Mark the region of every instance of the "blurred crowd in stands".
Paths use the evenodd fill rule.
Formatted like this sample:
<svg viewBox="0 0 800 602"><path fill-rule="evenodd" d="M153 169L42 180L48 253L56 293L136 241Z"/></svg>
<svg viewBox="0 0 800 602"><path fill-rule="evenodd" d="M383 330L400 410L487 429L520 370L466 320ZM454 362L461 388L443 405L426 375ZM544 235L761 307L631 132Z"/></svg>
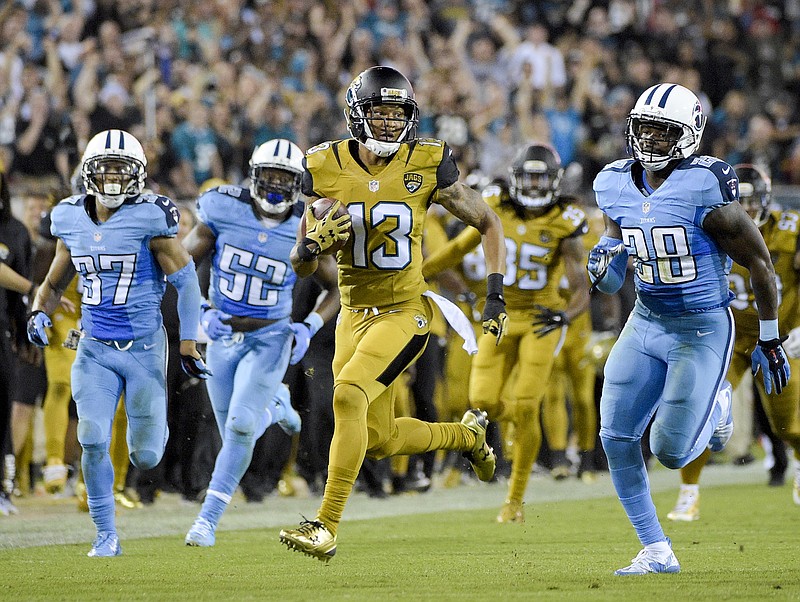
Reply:
<svg viewBox="0 0 800 602"><path fill-rule="evenodd" d="M191 200L207 180L241 182L253 147L273 137L289 137L304 149L322 141L344 136L343 91L355 74L374 64L394 65L413 82L421 110L420 135L446 139L456 152L462 175L479 181L503 174L518 144L529 139L550 140L570 167L571 184L586 189L600 166L625 154L624 120L638 94L655 81L677 82L697 91L710 118L702 150L734 164L745 161L767 168L775 183L800 183L800 132L796 100L800 89L800 1L730 0L574 0L570 1L472 0L357 0L343 3L321 0L209 0L201 3L176 0L21 0L4 2L0 18L0 157L9 170L14 193L66 186L91 133L114 127L129 130L145 143L151 187L178 200Z"/></svg>

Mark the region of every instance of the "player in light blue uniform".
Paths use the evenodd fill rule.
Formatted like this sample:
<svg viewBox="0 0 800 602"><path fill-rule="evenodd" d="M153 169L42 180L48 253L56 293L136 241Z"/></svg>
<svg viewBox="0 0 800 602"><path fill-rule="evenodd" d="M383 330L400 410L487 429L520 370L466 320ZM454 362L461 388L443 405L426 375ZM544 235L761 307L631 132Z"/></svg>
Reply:
<svg viewBox="0 0 800 602"><path fill-rule="evenodd" d="M89 556L116 556L122 553L115 527L115 502L113 494L113 469L109 454L111 427L120 394L125 393L128 422L127 440L131 463L144 470L156 466L162 457L168 435L166 416L166 338L159 306L168 280L177 288L181 338L180 349L182 364L189 375L205 379L207 372L195 345L200 321L200 291L193 260L175 238L180 214L169 198L142 192L146 175L146 159L140 143L131 134L117 129L99 133L88 142L82 161L82 175L87 193L66 198L53 209L51 231L58 239L55 258L36 297L28 324L28 338L40 347L48 344L46 328L53 325L47 315L55 309L63 292L77 271L83 278L81 336L72 370L72 390L78 413L78 438L83 450L82 461L90 514L98 532Z"/></svg>
<svg viewBox="0 0 800 602"><path fill-rule="evenodd" d="M778 332L775 275L764 239L738 201L738 180L731 166L717 158L696 155L706 120L694 93L677 84L658 84L643 92L628 117L627 142L633 158L608 164L593 182L598 204L605 214L606 233L589 255L588 268L595 287L606 293L616 292L623 283L628 257L634 258L636 305L606 363L601 403L601 437L616 492L644 548L617 576L680 571L680 567L655 513L640 441L652 417L650 448L667 468L680 468L695 458L707 447L721 451L732 433L730 385L724 379L732 351L734 331L727 277L732 259L749 269L759 311L761 336L753 355L753 372L762 368L768 391L774 385L779 392L789 379L789 369Z"/></svg>
<svg viewBox="0 0 800 602"><path fill-rule="evenodd" d="M303 153L296 145L285 139L275 139L264 143L254 150L250 163L250 188L227 185L212 189L201 196L197 202L199 222L183 243L198 262L208 253L212 253L210 304L205 306L202 323L209 336L208 363L213 376L208 382L208 391L223 442L201 510L185 538L185 544L193 546L214 546L217 524L251 461L255 442L271 424L278 423L289 435L300 431L300 417L291 406L288 389L281 382L288 364L298 363L307 350L311 338L325 322L338 312L339 302L336 267L332 257L327 256L321 279L328 293L316 309L301 322L291 322L292 290L297 278L289 260L303 208L298 201L303 170Z"/></svg>

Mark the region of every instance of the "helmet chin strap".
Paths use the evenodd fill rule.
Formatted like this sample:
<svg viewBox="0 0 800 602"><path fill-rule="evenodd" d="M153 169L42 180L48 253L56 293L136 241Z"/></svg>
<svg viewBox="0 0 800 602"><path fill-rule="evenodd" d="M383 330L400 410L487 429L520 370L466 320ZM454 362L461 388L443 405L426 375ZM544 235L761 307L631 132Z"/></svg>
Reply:
<svg viewBox="0 0 800 602"><path fill-rule="evenodd" d="M127 197L123 194L115 195L111 196L98 193L97 192L96 197L103 206L109 209L115 209L122 205Z"/></svg>
<svg viewBox="0 0 800 602"><path fill-rule="evenodd" d="M367 138L362 144L371 152L380 157L387 157L397 152L400 146L400 142L382 142L372 138Z"/></svg>

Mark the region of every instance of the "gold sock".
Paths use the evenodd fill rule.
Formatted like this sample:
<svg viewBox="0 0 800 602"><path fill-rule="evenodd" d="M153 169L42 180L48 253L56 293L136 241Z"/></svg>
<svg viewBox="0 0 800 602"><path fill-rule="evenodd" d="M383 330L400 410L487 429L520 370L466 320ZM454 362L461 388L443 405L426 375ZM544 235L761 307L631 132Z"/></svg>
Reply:
<svg viewBox="0 0 800 602"><path fill-rule="evenodd" d="M512 468L509 485L508 499L522 503L533 465L540 449L542 436L538 421L539 417L536 411L535 420L518 420L514 432L514 439L512 447Z"/></svg>
<svg viewBox="0 0 800 602"><path fill-rule="evenodd" d="M681 475L681 482L684 484L690 484L694 485L698 484L701 473L704 467L707 463L710 457L711 453L710 449L705 449L697 458L682 468L680 469Z"/></svg>
<svg viewBox="0 0 800 602"><path fill-rule="evenodd" d="M358 472L344 468L330 466L322 502L317 517L335 537L345 505L354 485Z"/></svg>

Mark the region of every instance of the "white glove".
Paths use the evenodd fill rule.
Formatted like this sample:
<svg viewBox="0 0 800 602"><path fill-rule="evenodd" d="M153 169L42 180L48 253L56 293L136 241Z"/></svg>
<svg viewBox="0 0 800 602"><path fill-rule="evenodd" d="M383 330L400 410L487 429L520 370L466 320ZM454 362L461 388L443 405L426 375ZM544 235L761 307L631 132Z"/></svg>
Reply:
<svg viewBox="0 0 800 602"><path fill-rule="evenodd" d="M796 327L789 332L788 337L783 343L784 350L790 359L795 359L800 358L800 327Z"/></svg>

